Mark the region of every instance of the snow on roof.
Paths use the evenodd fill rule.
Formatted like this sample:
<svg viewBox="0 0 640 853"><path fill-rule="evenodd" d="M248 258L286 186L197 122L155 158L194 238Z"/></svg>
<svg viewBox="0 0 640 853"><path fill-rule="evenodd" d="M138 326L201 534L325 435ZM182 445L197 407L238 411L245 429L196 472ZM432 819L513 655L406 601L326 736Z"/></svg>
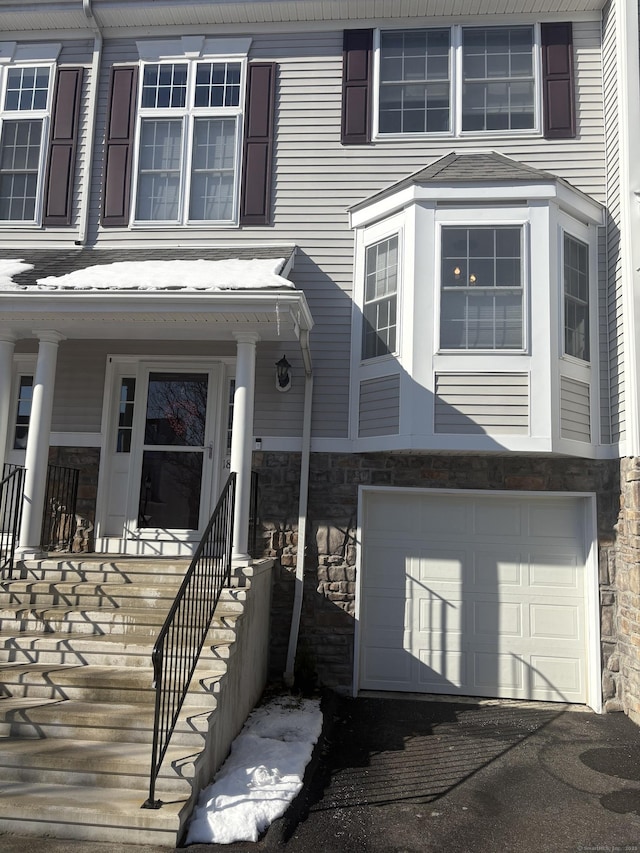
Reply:
<svg viewBox="0 0 640 853"><path fill-rule="evenodd" d="M0 261L0 290L77 290L88 291L104 290L123 291L214 291L294 288L293 284L287 279L279 275L286 262L285 258L271 259L181 260L154 260L119 262L91 266L62 275L39 278L36 286L17 284L10 276L34 267L18 261Z"/></svg>
<svg viewBox="0 0 640 853"><path fill-rule="evenodd" d="M13 276L22 272L28 271L33 269L33 264L24 263L22 259L0 259L0 290L9 290L20 289L13 280Z"/></svg>

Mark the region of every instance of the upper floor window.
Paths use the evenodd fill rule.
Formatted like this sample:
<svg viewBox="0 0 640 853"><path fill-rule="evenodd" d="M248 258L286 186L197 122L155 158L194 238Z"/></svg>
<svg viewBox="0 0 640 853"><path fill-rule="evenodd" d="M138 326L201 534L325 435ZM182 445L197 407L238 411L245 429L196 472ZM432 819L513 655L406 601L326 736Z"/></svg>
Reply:
<svg viewBox="0 0 640 853"><path fill-rule="evenodd" d="M536 48L535 29L531 26L501 27L455 27L449 28L381 32L379 44L378 134L442 133L469 133L536 130L537 125L535 54Z"/></svg>
<svg viewBox="0 0 640 853"><path fill-rule="evenodd" d="M141 87L135 210L135 221L152 223L169 222L179 224L187 222L228 223L237 221L237 203L244 64L239 61L199 61L144 63Z"/></svg>
<svg viewBox="0 0 640 853"><path fill-rule="evenodd" d="M589 269L588 262L589 246L565 232L563 252L564 257L563 270L564 312L564 354L589 362Z"/></svg>
<svg viewBox="0 0 640 853"><path fill-rule="evenodd" d="M40 214L40 201L45 149L44 143L47 137L51 81L51 66L12 67L6 69L2 107L2 129L0 135L0 221L36 223Z"/></svg>
<svg viewBox="0 0 640 853"><path fill-rule="evenodd" d="M522 244L522 227L501 226L493 227L488 226L470 227L444 226L441 233L440 349L461 350L520 350L524 347Z"/></svg>
<svg viewBox="0 0 640 853"><path fill-rule="evenodd" d="M396 350L398 270L398 237L394 236L366 248L365 284L363 314L362 359L368 359L392 353Z"/></svg>

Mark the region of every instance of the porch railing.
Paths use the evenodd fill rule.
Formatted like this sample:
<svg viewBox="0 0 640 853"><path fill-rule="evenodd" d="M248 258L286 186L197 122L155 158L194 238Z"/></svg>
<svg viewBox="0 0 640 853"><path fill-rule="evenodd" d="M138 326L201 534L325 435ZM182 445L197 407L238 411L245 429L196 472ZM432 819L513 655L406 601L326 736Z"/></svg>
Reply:
<svg viewBox="0 0 640 853"><path fill-rule="evenodd" d="M15 553L22 513L25 469L17 465L5 464L2 471L3 476L0 482L0 570L14 568Z"/></svg>
<svg viewBox="0 0 640 853"><path fill-rule="evenodd" d="M248 552L252 558L256 558L260 556L258 552L258 536L259 520L258 513L259 481L259 476L257 471L252 471L251 476L250 499L250 508L248 534Z"/></svg>
<svg viewBox="0 0 640 853"><path fill-rule="evenodd" d="M76 512L79 476L79 469L49 464L47 472L41 543L42 549L46 551L71 550L76 528Z"/></svg>
<svg viewBox="0 0 640 853"><path fill-rule="evenodd" d="M232 540L235 505L236 473L231 473L192 560L172 606L155 643L152 654L155 694L155 713L149 796L142 808L160 808L163 802L155 799L156 780L209 628L221 591L230 580Z"/></svg>

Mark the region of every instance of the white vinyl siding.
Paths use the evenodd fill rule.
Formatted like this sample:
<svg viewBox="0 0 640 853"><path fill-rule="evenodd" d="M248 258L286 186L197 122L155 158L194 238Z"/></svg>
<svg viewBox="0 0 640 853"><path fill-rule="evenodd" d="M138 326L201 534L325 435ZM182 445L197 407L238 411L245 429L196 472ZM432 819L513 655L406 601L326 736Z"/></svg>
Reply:
<svg viewBox="0 0 640 853"><path fill-rule="evenodd" d="M398 434L399 430L400 392L400 379L398 375L363 381L360 385L359 410L359 436L363 437Z"/></svg>
<svg viewBox="0 0 640 853"><path fill-rule="evenodd" d="M281 34L257 33L253 39L248 61L276 61L278 65L278 90L274 153L273 227L248 227L224 230L220 237L228 247L295 243L300 247L290 280L305 292L315 324L311 337L314 365L313 437L318 438L346 438L348 429L349 377L353 268L353 236L346 213L349 207L450 152L452 140L430 137L411 141L386 139L383 145L342 146L340 142L343 28ZM533 135L502 136L499 143L500 152L526 164L555 173L600 202L605 200L604 143L599 19L573 23L579 135L575 139L543 140ZM195 225L176 233L175 229L159 227L142 232L124 228L100 229L89 234L101 247L205 245L212 233ZM138 54L134 40L106 39L103 65L137 63ZM276 415L256 413L261 425L257 434L291 434L293 419L285 407ZM99 156L94 169L91 221L93 229L99 221L102 169ZM495 138L478 137L456 139L456 151L491 150L497 146ZM105 70L100 85L97 126L105 127L109 80ZM265 389L273 383L273 365L265 367ZM288 398L299 388L294 374L294 384ZM285 355L293 363L293 351Z"/></svg>
<svg viewBox="0 0 640 853"><path fill-rule="evenodd" d="M571 379L561 375L560 390L561 437L586 442L591 441L590 412L590 389L588 384Z"/></svg>
<svg viewBox="0 0 640 853"><path fill-rule="evenodd" d="M528 378L526 374L446 374L436 374L434 429L435 433L464 434L527 434L529 427L529 395Z"/></svg>

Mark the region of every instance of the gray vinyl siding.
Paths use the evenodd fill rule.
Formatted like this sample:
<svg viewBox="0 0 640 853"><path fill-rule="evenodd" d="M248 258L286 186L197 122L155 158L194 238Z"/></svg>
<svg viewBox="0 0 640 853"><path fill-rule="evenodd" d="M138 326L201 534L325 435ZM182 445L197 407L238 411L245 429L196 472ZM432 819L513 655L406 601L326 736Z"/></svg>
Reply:
<svg viewBox="0 0 640 853"><path fill-rule="evenodd" d="M359 404L359 437L366 437L398 434L399 429L400 395L400 379L399 375L390 376L363 381L360 385Z"/></svg>
<svg viewBox="0 0 640 853"><path fill-rule="evenodd" d="M604 106L604 117L606 133L606 162L608 173L606 239L607 290L606 295L606 340L608 348L604 360L603 373L609 380L608 396L610 408L610 440L614 442L622 440L625 434L624 346L623 327L623 301L620 244L620 221L621 211L619 159L619 144L617 54L615 23L615 4L609 3L603 13L603 78L606 95Z"/></svg>
<svg viewBox="0 0 640 853"><path fill-rule="evenodd" d="M108 355L208 357L214 360L218 357L235 358L236 346L235 341L111 341L107 340L93 341L68 340L60 343L57 366L52 432L99 433L101 426L105 374ZM256 385L255 402L256 406L255 435L300 435L304 397L304 370L300 356L290 344L257 343ZM292 365L292 387L289 392L280 394L275 391L275 362L284 354ZM19 351L38 351L33 347L20 346ZM223 406L227 399L226 390L223 394Z"/></svg>
<svg viewBox="0 0 640 853"><path fill-rule="evenodd" d="M450 434L527 434L529 429L529 397L528 376L524 374L437 374L435 383L434 432Z"/></svg>
<svg viewBox="0 0 640 853"><path fill-rule="evenodd" d="M546 140L536 136L378 141L364 146L342 146L340 140L342 68L342 30L258 35L253 40L249 59L278 62L274 156L273 223L271 227L152 229L99 229L103 142L111 64L137 62L135 40L114 39L105 41L103 74L100 84L97 134L92 183L91 236L102 246L141 243L160 246L212 243L228 246L232 255L234 246L295 242L299 249L291 280L305 292L316 324L310 337L315 371L313 433L317 438L348 437L350 339L353 237L348 225L348 208L452 150L496 150L530 165L555 173L601 202L605 200L604 137L602 117L601 32L600 21L580 21L573 26L578 100L578 134L576 139ZM279 413L257 413L260 429L266 435L294 434L285 399L278 402Z"/></svg>
<svg viewBox="0 0 640 853"><path fill-rule="evenodd" d="M560 419L561 437L581 441L589 442L591 438L590 411L590 389L588 384L571 379L561 375L560 390Z"/></svg>

